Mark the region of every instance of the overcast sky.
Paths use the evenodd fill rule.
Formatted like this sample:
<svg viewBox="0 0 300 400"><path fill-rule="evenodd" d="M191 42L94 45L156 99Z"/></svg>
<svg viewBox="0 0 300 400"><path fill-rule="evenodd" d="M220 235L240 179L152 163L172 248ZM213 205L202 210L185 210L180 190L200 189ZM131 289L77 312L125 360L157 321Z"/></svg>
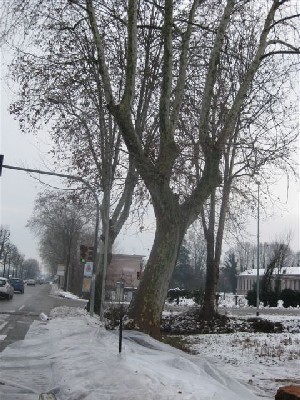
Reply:
<svg viewBox="0 0 300 400"><path fill-rule="evenodd" d="M45 187L39 180L46 183L63 188L63 181L58 178L41 176L3 168L0 184L1 204L1 225L9 227L11 234L11 242L16 245L21 253L27 258L35 258L41 261L39 256L38 247L38 240L26 226L28 220L32 214L35 199L38 193L42 191ZM4 164L26 168L57 172L52 169L50 156L47 153L51 146L51 141L47 132L41 132L37 137L30 134L22 134L19 129L18 122L14 120L7 110L9 103L14 97L4 80L1 80L1 131L0 154L4 154ZM126 228L117 242L116 251L131 254L140 254L148 256L152 245L154 230L154 223L149 230L143 234L138 234L135 228Z"/></svg>
<svg viewBox="0 0 300 400"><path fill-rule="evenodd" d="M39 258L38 247L38 240L25 226L32 213L34 203L37 193L43 190L43 185L36 179L23 172L3 169L0 182L1 204L1 224L10 228L12 242L26 258ZM1 78L1 130L0 153L4 155L4 164L28 168L52 171L50 157L46 154L52 144L46 132L41 132L38 137L27 134L21 134L17 123L7 111L8 106L13 96L5 81ZM261 240L269 242L282 238L291 232L291 246L294 251L299 251L300 247L299 234L299 183L290 182L288 194L286 177L283 177L274 190L280 198L277 206L268 208L268 212L272 211L275 215L266 217L262 210L260 222ZM116 251L131 254L141 254L148 256L152 245L154 230L154 223L150 230L142 234L137 234L135 227L125 229L118 240ZM256 213L249 217L249 229L250 233L249 240L256 244ZM61 183L53 177L42 178L43 181L62 187ZM2 76L4 71L2 67Z"/></svg>

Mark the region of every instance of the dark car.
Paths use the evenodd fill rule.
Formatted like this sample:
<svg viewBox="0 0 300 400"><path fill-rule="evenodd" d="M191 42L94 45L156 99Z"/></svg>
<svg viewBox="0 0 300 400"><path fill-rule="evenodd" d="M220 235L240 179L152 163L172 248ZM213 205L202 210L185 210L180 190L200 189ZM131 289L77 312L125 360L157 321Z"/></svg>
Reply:
<svg viewBox="0 0 300 400"><path fill-rule="evenodd" d="M13 287L15 292L21 292L23 295L24 291L24 281L20 278L10 278L10 283Z"/></svg>

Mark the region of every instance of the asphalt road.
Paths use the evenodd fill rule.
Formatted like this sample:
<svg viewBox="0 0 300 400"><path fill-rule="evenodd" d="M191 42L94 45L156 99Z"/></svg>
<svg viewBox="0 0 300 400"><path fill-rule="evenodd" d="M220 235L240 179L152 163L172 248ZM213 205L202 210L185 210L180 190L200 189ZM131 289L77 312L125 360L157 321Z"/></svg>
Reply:
<svg viewBox="0 0 300 400"><path fill-rule="evenodd" d="M71 306L84 308L85 304L81 301L50 296L51 285L47 284L42 285L30 286L25 286L25 294L15 293L13 299L11 300L0 299L0 352L2 352L5 347L18 340L23 340L32 322L37 319L42 312L48 315L52 309L58 306Z"/></svg>

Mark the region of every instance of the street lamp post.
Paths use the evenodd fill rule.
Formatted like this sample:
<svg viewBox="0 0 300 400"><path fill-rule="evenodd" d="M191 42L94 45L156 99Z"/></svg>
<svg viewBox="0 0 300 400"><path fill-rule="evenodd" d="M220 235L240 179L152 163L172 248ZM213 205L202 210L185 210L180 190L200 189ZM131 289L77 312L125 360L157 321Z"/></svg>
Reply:
<svg viewBox="0 0 300 400"><path fill-rule="evenodd" d="M93 259L94 265L92 277L91 281L90 296L90 316L93 316L94 310L95 286L95 275L97 263L98 261L97 256L98 234L99 227L100 207L99 200L96 192L89 183L84 179L78 176L71 175L67 174L57 173L40 170L34 169L24 168L8 165L2 165L3 159L2 156L2 161L0 158L0 166L4 168L23 171L32 173L36 173L44 175L55 176L69 179L82 182L91 192L95 200L96 206L96 217L94 233L94 248ZM0 174L1 176L1 169Z"/></svg>
<svg viewBox="0 0 300 400"><path fill-rule="evenodd" d="M260 182L258 181L256 182L257 186L257 276L256 289L257 293L256 304L256 316L259 316L259 305L260 301L259 292L260 283L259 280L260 277L259 272L260 256L259 252L260 236Z"/></svg>

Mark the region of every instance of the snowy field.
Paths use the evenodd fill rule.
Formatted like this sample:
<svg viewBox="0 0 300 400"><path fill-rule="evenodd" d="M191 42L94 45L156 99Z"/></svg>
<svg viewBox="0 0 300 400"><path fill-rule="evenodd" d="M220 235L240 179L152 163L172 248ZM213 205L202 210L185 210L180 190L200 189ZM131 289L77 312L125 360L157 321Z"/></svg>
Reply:
<svg viewBox="0 0 300 400"><path fill-rule="evenodd" d="M1 374L0 379L0 400L38 400L39 393L54 392L58 400L178 400L241 400L274 399L277 388L290 383L300 384L300 335L297 331L272 334L259 334L245 333L194 335L186 337L193 354L188 354L135 331L125 331L121 354L119 354L118 331L107 331L96 317L91 318L85 311L79 308L60 307L53 310L49 320L34 321L24 340L8 346L0 355ZM299 327L300 319L288 317L274 317L290 326Z"/></svg>
<svg viewBox="0 0 300 400"><path fill-rule="evenodd" d="M279 386L284 386L291 383L300 385L300 333L293 333L285 332L283 333L240 333L224 334L192 335L188 337L188 342L193 353L201 357L207 358L213 365L224 370L232 376L236 377L239 381L251 387L253 392L266 398L274 399L275 393ZM295 323L300 324L299 316ZM281 316L280 320L284 325L284 320Z"/></svg>

